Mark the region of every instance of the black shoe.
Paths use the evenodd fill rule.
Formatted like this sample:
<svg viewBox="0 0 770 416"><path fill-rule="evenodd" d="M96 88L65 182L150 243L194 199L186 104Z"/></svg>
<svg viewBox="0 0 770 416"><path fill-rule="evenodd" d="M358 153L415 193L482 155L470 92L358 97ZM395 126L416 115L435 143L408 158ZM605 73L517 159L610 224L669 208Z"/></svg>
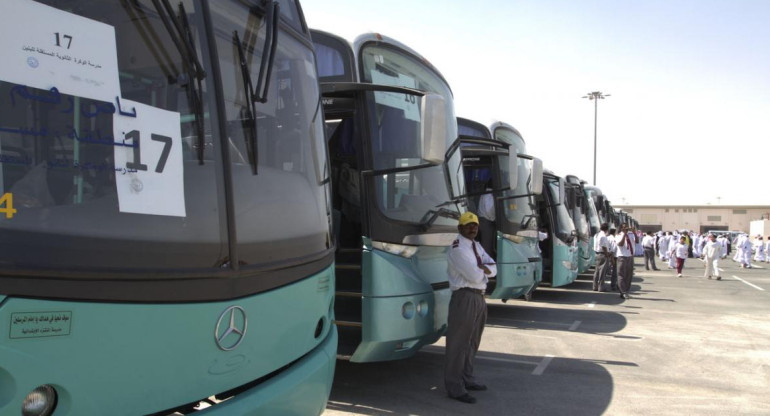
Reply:
<svg viewBox="0 0 770 416"><path fill-rule="evenodd" d="M467 390L476 391L485 391L487 390L487 386L483 384L473 384L471 385L467 385L465 386Z"/></svg>
<svg viewBox="0 0 770 416"><path fill-rule="evenodd" d="M654 269L653 270L653 271L657 271L661 270L656 268Z"/></svg>
<svg viewBox="0 0 770 416"><path fill-rule="evenodd" d="M622 295L624 299L630 299L630 295L626 293L625 293Z"/></svg>
<svg viewBox="0 0 770 416"><path fill-rule="evenodd" d="M477 399L473 397L466 393L466 394L459 396L455 397L451 397L454 399L465 403L472 404L476 403Z"/></svg>

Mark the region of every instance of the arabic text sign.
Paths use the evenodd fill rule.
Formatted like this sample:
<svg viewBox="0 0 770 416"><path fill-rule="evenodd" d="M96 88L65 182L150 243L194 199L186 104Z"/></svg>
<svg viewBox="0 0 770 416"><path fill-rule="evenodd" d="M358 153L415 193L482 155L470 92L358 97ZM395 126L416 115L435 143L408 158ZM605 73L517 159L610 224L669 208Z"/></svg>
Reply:
<svg viewBox="0 0 770 416"><path fill-rule="evenodd" d="M28 0L3 0L0 4L0 26L8 36L0 36L0 50L4 58L0 70L0 80L47 90L54 86L62 93L109 102L113 102L120 92L114 27Z"/></svg>
<svg viewBox="0 0 770 416"><path fill-rule="evenodd" d="M30 312L12 313L10 320L10 339L62 336L69 335L71 331L72 315L72 311L55 311L53 312Z"/></svg>

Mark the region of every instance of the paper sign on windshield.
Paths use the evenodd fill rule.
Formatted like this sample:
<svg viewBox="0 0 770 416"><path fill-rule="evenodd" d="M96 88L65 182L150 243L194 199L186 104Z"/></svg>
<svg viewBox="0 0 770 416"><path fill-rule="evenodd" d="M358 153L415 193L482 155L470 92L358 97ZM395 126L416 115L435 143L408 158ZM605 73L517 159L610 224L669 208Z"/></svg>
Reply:
<svg viewBox="0 0 770 416"><path fill-rule="evenodd" d="M420 114L419 105L420 97L412 95L388 92L375 92L375 102L379 104L403 110L405 118L419 122L420 120ZM377 84L393 86L398 86L410 88L415 88L415 82L413 78L400 74L396 77L385 74L377 70L372 70L372 83Z"/></svg>
<svg viewBox="0 0 770 416"><path fill-rule="evenodd" d="M120 91L114 27L29 0L1 0L0 5L0 26L9 36L0 37L0 50L4 56L0 69L0 80L47 90L55 86L62 93L109 102L114 102Z"/></svg>
<svg viewBox="0 0 770 416"><path fill-rule="evenodd" d="M130 110L123 113L115 113L113 117L114 138L121 146L114 146L114 154L117 188L120 212L184 217L187 213L185 207L183 158L180 122L180 114L128 100L121 100L121 107Z"/></svg>

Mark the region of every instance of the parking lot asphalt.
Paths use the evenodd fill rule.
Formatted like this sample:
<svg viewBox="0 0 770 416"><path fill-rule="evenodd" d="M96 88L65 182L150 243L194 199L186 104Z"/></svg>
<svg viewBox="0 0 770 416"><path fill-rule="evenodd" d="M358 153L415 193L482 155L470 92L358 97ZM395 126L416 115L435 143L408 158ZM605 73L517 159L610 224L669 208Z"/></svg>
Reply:
<svg viewBox="0 0 770 416"><path fill-rule="evenodd" d="M673 270L646 271L642 259L637 257L630 300L623 300L615 293L592 292L590 275L580 275L575 283L561 288L538 288L532 301L512 300L506 303L487 299L489 315L475 367L475 375L489 386L488 391L472 392L479 402L469 405L448 398L443 386L444 338L407 360L362 364L338 360L332 393L323 416L352 415L648 415L770 415L770 263L761 263L750 269L743 269L729 259L721 261L722 281L703 278L703 263L697 259L687 259L682 279Z"/></svg>

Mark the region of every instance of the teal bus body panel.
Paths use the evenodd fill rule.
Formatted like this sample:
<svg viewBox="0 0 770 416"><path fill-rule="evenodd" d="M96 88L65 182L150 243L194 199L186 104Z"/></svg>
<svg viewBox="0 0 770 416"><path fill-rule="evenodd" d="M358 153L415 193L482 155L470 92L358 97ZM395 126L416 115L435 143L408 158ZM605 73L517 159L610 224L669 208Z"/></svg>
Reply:
<svg viewBox="0 0 770 416"><path fill-rule="evenodd" d="M578 259L579 255L577 246L568 245L561 243L555 243L553 247L553 268L552 287L557 287L567 285L572 283L576 280L578 273Z"/></svg>
<svg viewBox="0 0 770 416"><path fill-rule="evenodd" d="M593 252L592 245L589 241L580 241L578 244L578 273L584 273L590 268L591 264L591 252Z"/></svg>
<svg viewBox="0 0 770 416"><path fill-rule="evenodd" d="M277 371L273 376L232 399L240 414L319 414L325 406L332 382L336 359L337 333L332 324L334 284L333 266L316 275L266 293L224 302L165 304L73 302L8 297L0 308L0 321L16 327L0 336L0 414L18 414L25 396L42 383L53 385L59 394L56 415L133 415L155 413L198 401L249 383ZM231 351L219 349L215 337L217 324L222 316L223 325L230 325L229 314L222 314L231 306L238 306L244 310L247 322L241 343ZM229 414L220 403L205 411L212 415ZM53 326L45 321L45 316L68 317ZM317 338L315 334L318 321L323 320L323 329ZM225 345L230 346L238 339L224 338ZM185 388L170 389L175 384ZM62 335L43 336L55 332ZM36 317L43 322L31 322Z"/></svg>
<svg viewBox="0 0 770 416"><path fill-rule="evenodd" d="M540 258L536 239L524 237L522 243L516 243L505 238L498 236L497 243L498 250L497 263L498 273L496 279L496 288L488 297L495 299L508 299L517 298L527 293L539 284L542 273L538 270L541 266L541 262L531 262L529 258Z"/></svg>
<svg viewBox="0 0 770 416"><path fill-rule="evenodd" d="M449 288L433 289L431 283L447 282L447 247L420 246L416 254L411 259L378 250L365 249L363 253L362 266L362 341L350 359L354 362L365 362L395 360L411 357L423 346L436 342L446 332L449 300L451 296Z"/></svg>
<svg viewBox="0 0 770 416"><path fill-rule="evenodd" d="M269 416L291 416L320 415L325 409L331 389L335 367L337 347L337 329L332 325L331 332L320 346L292 366L289 370L253 389L247 391L210 409L194 413L198 415L219 416L255 414Z"/></svg>

